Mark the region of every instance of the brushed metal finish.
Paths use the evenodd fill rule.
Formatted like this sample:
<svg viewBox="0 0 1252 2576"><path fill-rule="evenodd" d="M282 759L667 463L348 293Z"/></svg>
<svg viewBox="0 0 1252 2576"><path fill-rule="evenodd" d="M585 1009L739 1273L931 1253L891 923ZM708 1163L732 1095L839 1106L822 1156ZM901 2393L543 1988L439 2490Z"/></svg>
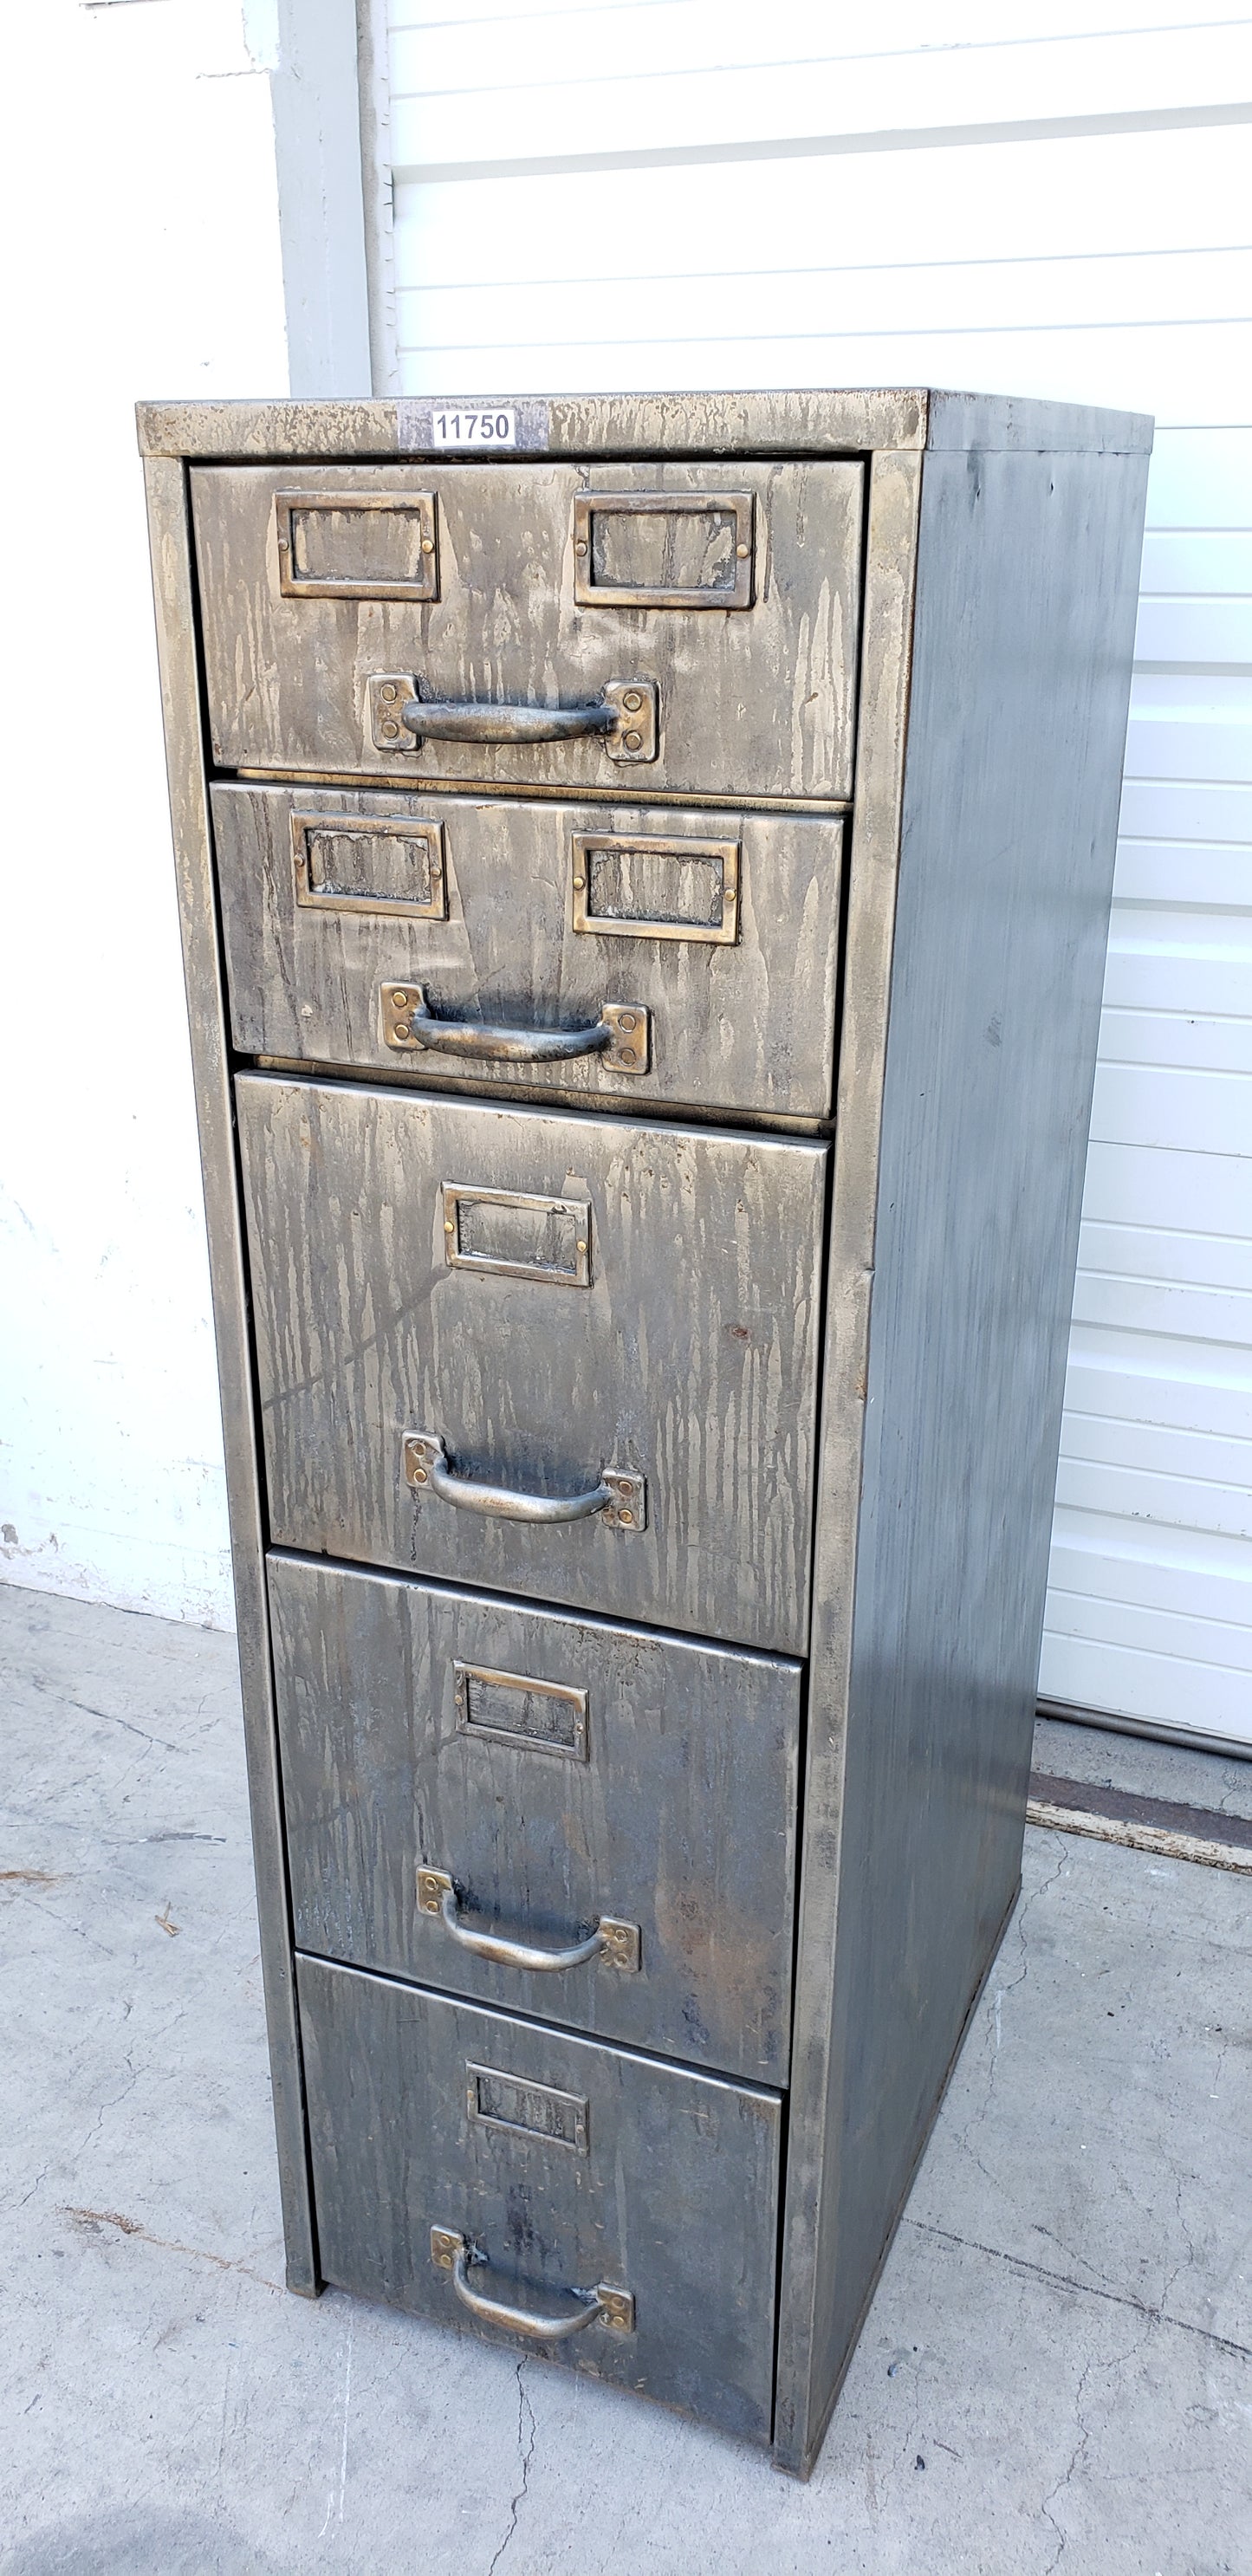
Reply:
<svg viewBox="0 0 1252 2576"><path fill-rule="evenodd" d="M552 2360L646 2392L746 2438L769 2441L781 2101L779 2097L302 1956L298 1966L321 2254L328 2281L453 2325L465 2315L448 2273L431 2262L431 2227L458 2234L490 2258L492 2288L511 2305L538 2307L585 2281L627 2284L636 2304L634 2334L587 2332L551 2346ZM468 2116L465 2079L471 2063L586 2102L587 2152L573 2155L564 2138Z"/></svg>
<svg viewBox="0 0 1252 2576"><path fill-rule="evenodd" d="M455 2281L514 2338L573 2315L565 2356L766 2440L778 2244L776 2459L809 2469L1015 1886L1151 423L1131 414L911 390L519 400L517 461L434 457L431 401L143 407L141 444L190 459L203 609L201 681L222 765L303 782L213 791L226 955L238 1052L319 1075L238 1077L271 1526L292 1546L406 1570L406 1578L281 1558L272 1573L290 1863L307 1958L299 1967L321 2232L331 2278L469 2324ZM315 2286L258 1572L261 1516L198 745L182 466L155 464L150 487L226 1411L267 1978L292 2279ZM657 694L661 734L642 802L624 807L601 740L390 748L369 740L371 678L463 708L587 706L626 668ZM432 499L437 601L378 596L406 540L377 514L366 597L284 597L277 496L307 496L306 571L344 584L365 523L315 505L348 492ZM648 1478L647 1530L475 1519L405 1489L403 1440L427 1421L459 1481L578 1503L614 1472ZM413 1014L510 1032L584 1030L623 986L650 1020L650 1070L625 1081L598 1053L540 1066L423 1052L398 1036ZM418 1869L451 1881L455 1928L553 1950L605 1920L640 1930L637 1972L478 1958L418 1904ZM799 1666L736 1652L733 1640L810 1655L795 1993L788 1986ZM838 1012L838 1147L824 1254L824 1152L766 1130L831 1117ZM788 1999L794 2004L785 2219L778 2228L779 2098L743 2086L788 2075ZM854 811L841 957L841 820L784 806L849 801L860 654ZM640 2302L633 2335L582 2317L618 2281ZM449 1260L444 1185L466 1191L468 1261ZM759 1131L647 1126L644 1102ZM470 2003L396 1981L429 1977L432 1942ZM565 1612L451 1588L446 1577L571 1605ZM815 1456L816 1316L825 1277L822 1426Z"/></svg>
<svg viewBox="0 0 1252 2576"><path fill-rule="evenodd" d="M543 435L533 441L551 456L654 456L672 450L739 456L774 452L822 455L893 450L1148 453L1153 442L1151 416L1080 404L918 387L870 389L760 389L561 396L517 406L543 415ZM431 455L429 397L393 399L141 402L135 407L140 451L196 460Z"/></svg>
<svg viewBox="0 0 1252 2576"><path fill-rule="evenodd" d="M288 2286L311 2297L321 2288L313 2217L265 1594L262 1480L258 1430L252 1404L250 1336L230 1085L226 1010L217 927L198 680L188 511L184 471L177 462L154 458L145 469L169 795L201 1155L220 1389L252 1836L257 1876L259 1932Z"/></svg>
<svg viewBox="0 0 1252 2576"><path fill-rule="evenodd" d="M831 1110L844 825L839 819L741 815L721 809L679 817L651 807L581 806L215 785L213 807L235 1044L242 1053L366 1070L399 1060L380 1019L379 991L420 989L437 1015L537 1025L596 1021L607 995L626 987L652 1020L651 1069L630 1090L672 1103L822 1118ZM305 829L441 830L445 844L446 923L309 913L294 900L290 815ZM577 853L603 851L610 839L641 855L648 900L676 915L693 903L657 853L674 850L673 875L705 873L704 919L687 939L674 921L658 923L656 941L629 922L578 918ZM451 1080L538 1081L564 1097L597 1098L618 1089L601 1057L512 1074L507 1062L461 1068L448 1056L438 1068ZM598 899L639 909L628 882ZM723 945L725 913L734 900L736 940Z"/></svg>
<svg viewBox="0 0 1252 2576"><path fill-rule="evenodd" d="M573 599L573 507L587 480L576 467L535 460L357 470L357 488L434 488L440 523L440 599L417 607L385 599L285 598L279 585L273 505L284 478L267 467L195 468L192 477L207 688L215 758L219 766L581 787L611 783L612 764L598 740L506 745L426 740L408 753L375 748L366 703L371 676L420 673L426 695L448 701L504 700L554 708L571 699L594 699L632 669L658 691L660 738L648 785L725 799L729 792L846 798L851 782L863 468L857 461L734 463L726 488L753 490L762 568L758 604L744 615L711 616L706 609L580 608ZM649 468L599 466L596 489L699 494L717 488L718 469L669 461ZM341 483L336 468L310 468L302 481L311 494Z"/></svg>
<svg viewBox="0 0 1252 2576"><path fill-rule="evenodd" d="M273 1556L269 1568L286 1817L297 1938L301 1948L433 1984L770 2084L786 2080L801 1685L798 1664L303 1559ZM640 1972L627 1978L595 1968L538 1980L448 1951L416 1910L416 1869L437 1859L471 1895L475 1922L493 1919L552 1941L603 1913L639 1924Z"/></svg>
<svg viewBox="0 0 1252 2576"><path fill-rule="evenodd" d="M545 2345L560 2343L598 2320L615 2331L634 2332L635 2304L631 2293L600 2285L590 2291L573 2290L571 2294L580 2304L572 2311L550 2315L491 2298L483 2288L475 2288L469 2275L475 2257L463 2234L433 2226L431 2232L431 2259L438 2269L451 2271L456 2294L475 2320ZM486 2256L476 2258L485 2265Z"/></svg>
<svg viewBox="0 0 1252 2576"><path fill-rule="evenodd" d="M877 796L897 800L895 887L853 847L848 1002L834 1199L827 1389L829 1449L817 1521L817 1567L777 2445L786 2466L811 2464L969 2013L996 1947L1018 1880L1087 1127L1100 1004L1133 639L1146 461L1046 454L926 458L921 470L915 558L919 571L908 658L908 496L881 517L900 569L884 596ZM855 1581L848 1591L847 1512L859 1494ZM907 733L894 715L907 676Z"/></svg>
<svg viewBox="0 0 1252 2576"><path fill-rule="evenodd" d="M817 2385L818 2261L835 2259L819 2233L825 2175L835 1967L834 1940L845 1824L844 1779L852 1607L860 1532L860 1500L882 1100L882 1062L893 948L900 813L907 739L922 459L908 452L875 456L869 478L857 798L849 863L847 939L839 1060L838 1153L828 1228L822 1415L815 1520L815 1608L808 1673L811 1713L802 1796L801 1879L779 2299L775 2447L782 2464L805 2476L811 2466L813 2433L834 2373ZM878 2258L876 2246L863 2250L863 2268Z"/></svg>
<svg viewBox="0 0 1252 2576"><path fill-rule="evenodd" d="M667 1624L783 1652L803 1650L806 1635L825 1147L523 1109L246 1074L235 1083L273 1542ZM447 1268L441 1184L450 1170L467 1184L588 1199L598 1253L587 1292ZM435 1427L461 1473L527 1492L579 1494L609 1465L648 1478L648 1528L627 1537L597 1517L552 1530L468 1515L411 1493L401 1471L401 1440L418 1425Z"/></svg>

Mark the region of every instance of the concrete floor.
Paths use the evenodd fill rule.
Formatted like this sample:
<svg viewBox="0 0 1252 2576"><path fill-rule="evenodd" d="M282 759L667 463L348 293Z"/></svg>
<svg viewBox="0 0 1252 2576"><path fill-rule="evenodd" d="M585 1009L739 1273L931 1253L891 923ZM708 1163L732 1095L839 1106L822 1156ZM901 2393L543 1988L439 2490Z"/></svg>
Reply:
<svg viewBox="0 0 1252 2576"><path fill-rule="evenodd" d="M0 1593L5 1718L3 2150L0 2568L10 2576L478 2576L1051 2576L1252 2576L1252 2047L1248 1879L1054 1833L1028 1836L1026 1890L957 2072L811 2485L792 2485L756 2454L629 2398L331 2293L309 2305L283 2292L232 1643L224 1637L9 1589ZM1059 1770L1071 1734L1095 1775L1246 1813L1252 1769L1050 1728L1040 1764Z"/></svg>

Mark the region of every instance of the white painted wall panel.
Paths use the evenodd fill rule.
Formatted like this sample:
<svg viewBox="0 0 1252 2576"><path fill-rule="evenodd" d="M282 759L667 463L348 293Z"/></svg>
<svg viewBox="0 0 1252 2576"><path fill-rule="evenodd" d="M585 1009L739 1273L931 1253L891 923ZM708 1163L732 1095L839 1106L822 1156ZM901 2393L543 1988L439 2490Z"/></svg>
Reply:
<svg viewBox="0 0 1252 2576"><path fill-rule="evenodd" d="M1248 190L1249 129L1240 126L920 151L657 170L617 169L423 184L396 172L395 272L401 373L415 391L504 381L523 390L636 383L883 381L998 382L1019 391L1141 403L1148 384L1158 415L1193 420L1201 396L1209 417L1242 420L1248 408Z"/></svg>
<svg viewBox="0 0 1252 2576"><path fill-rule="evenodd" d="M763 24L760 0L598 0L539 0L531 7L522 0L385 0L392 30L423 30L435 48L446 37L451 47L468 31L495 48L514 47L507 58L514 73L532 72L536 50L570 43L569 20L578 18L578 48L589 51L591 68L601 69L624 49L648 43L675 68L748 63L780 55L830 49L832 24L837 27L840 52L878 55L988 44L1019 45L1062 35L1136 33L1144 29L1245 24L1243 14L1214 0L1101 0L1086 9L1069 0L1017 0L1009 23L1001 0L946 0L941 12L930 0L898 0L873 15L835 17L828 0L790 0ZM448 64L465 65L466 54L450 50ZM432 50L432 77L438 77L442 56Z"/></svg>
<svg viewBox="0 0 1252 2576"><path fill-rule="evenodd" d="M1000 125L1242 104L1252 91L1252 32L1247 23L1178 26L1110 36L1088 34L898 52L848 53L830 39L839 22L832 12L812 28L804 49L765 56L766 26L758 19L757 59L727 67L719 37L697 61L672 67L656 12L607 12L617 42L598 76L589 76L583 45L543 43L535 20L529 46L521 29L477 46L432 44L427 33L395 27L392 49L392 136L397 165L439 169L456 163L681 150L824 136L843 138ZM787 19L781 11L775 17L775 42Z"/></svg>
<svg viewBox="0 0 1252 2576"><path fill-rule="evenodd" d="M1042 1685L1051 1698L1252 1744L1252 912L1252 133L1252 20L1199 0L1020 0L891 0L859 20L821 0L642 0L642 5L493 7L480 0L378 0L390 23L396 378L412 393L924 381L1135 406L1158 415L1122 831L1077 1289Z"/></svg>
<svg viewBox="0 0 1252 2576"><path fill-rule="evenodd" d="M286 345L269 55L235 0L164 0L94 9L47 0L6 15L6 71L23 113L11 119L3 162L6 239L27 247L12 269L5 344L10 393L3 415L7 637L3 939L0 943L0 1313L0 1580L226 1626L232 1617L220 1432L190 1066L170 846L142 486L132 407L139 394L265 395L286 389ZM77 681L72 745L48 731L49 676L64 669L68 639Z"/></svg>
<svg viewBox="0 0 1252 2576"><path fill-rule="evenodd" d="M1117 134L1091 139L1054 135L1031 141L986 139L936 152L905 141L892 153L775 158L766 163L649 168L645 187L635 172L615 168L493 177L480 174L441 181L415 180L397 165L396 272L403 282L438 293L468 283L655 277L659 290L729 272L764 276L784 268L820 276L868 267L994 264L1001 259L1128 256L1246 246L1248 133L1242 124ZM750 337L761 316L739 317Z"/></svg>

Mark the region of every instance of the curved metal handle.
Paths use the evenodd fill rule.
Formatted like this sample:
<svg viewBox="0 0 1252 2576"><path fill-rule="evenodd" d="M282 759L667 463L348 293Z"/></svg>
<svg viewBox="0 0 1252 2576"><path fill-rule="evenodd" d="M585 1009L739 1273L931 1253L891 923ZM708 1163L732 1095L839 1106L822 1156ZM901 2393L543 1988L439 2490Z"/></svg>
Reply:
<svg viewBox="0 0 1252 2576"><path fill-rule="evenodd" d="M408 1014L408 1031L419 1047L450 1054L514 1062L550 1062L606 1050L615 1044L616 1030L606 1018L573 1030L523 1029L494 1024L437 1019L424 1007Z"/></svg>
<svg viewBox="0 0 1252 2576"><path fill-rule="evenodd" d="M550 707L518 702L444 701L413 698L399 706L400 722L417 737L493 744L528 743L569 739L616 731L621 721L620 707L603 698L589 703Z"/></svg>
<svg viewBox="0 0 1252 2576"><path fill-rule="evenodd" d="M600 1052L609 1070L632 1074L647 1073L650 1061L650 1014L643 1005L606 1001L597 1020L574 1029L518 1028L479 1021L439 1018L429 1010L423 985L384 984L381 990L382 1030L385 1043L399 1052L423 1049L477 1059L518 1063L558 1062Z"/></svg>
<svg viewBox="0 0 1252 2576"><path fill-rule="evenodd" d="M546 1949L504 1936L471 1929L461 1921L456 1887L448 1872L420 1867L417 1874L418 1908L423 1913L440 1916L446 1932L467 1951L488 1961L532 1972L563 1972L603 1955L607 1964L633 1972L639 1968L640 1939L638 1926L612 1918L601 1917L587 1938L561 1948Z"/></svg>
<svg viewBox="0 0 1252 2576"><path fill-rule="evenodd" d="M421 697L419 678L413 673L380 672L370 675L366 685L368 742L376 753L412 752L425 738L490 745L520 745L594 737L601 738L609 758L626 764L655 761L659 744L657 683L653 680L610 680L594 701L552 706L513 701L451 700Z"/></svg>
<svg viewBox="0 0 1252 2576"><path fill-rule="evenodd" d="M554 1525L577 1521L603 1513L609 1525L633 1531L645 1527L646 1489L644 1478L607 1469L594 1487L574 1496L550 1497L476 1481L452 1473L442 1436L415 1432L404 1435L403 1451L405 1478L416 1491L433 1493L438 1499L478 1514L521 1522Z"/></svg>
<svg viewBox="0 0 1252 2576"><path fill-rule="evenodd" d="M574 2311L555 2316L516 2307L470 2287L470 2250L463 2233L431 2227L431 2256L436 2267L450 2272L458 2299L476 2319L536 2342L561 2343L599 2319L619 2332L631 2332L634 2327L634 2300L631 2294L602 2284L591 2290L573 2289L569 2295L581 2303Z"/></svg>

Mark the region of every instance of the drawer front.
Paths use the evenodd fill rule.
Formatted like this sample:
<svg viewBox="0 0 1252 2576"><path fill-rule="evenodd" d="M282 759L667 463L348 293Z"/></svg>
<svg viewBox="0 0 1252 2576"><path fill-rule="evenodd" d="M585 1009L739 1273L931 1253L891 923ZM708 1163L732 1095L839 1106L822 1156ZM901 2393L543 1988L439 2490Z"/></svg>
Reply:
<svg viewBox="0 0 1252 2576"><path fill-rule="evenodd" d="M403 1977L766 2083L785 2082L789 2017L800 1667L702 1643L620 1629L407 1581L276 1556L269 1569L287 1842L297 1946L306 1951ZM536 1971L483 1958L466 1945L484 1935L562 1955L585 1945L601 1922L610 1929L592 1960Z"/></svg>
<svg viewBox="0 0 1252 2576"><path fill-rule="evenodd" d="M857 462L584 466L543 463L335 467L200 467L191 478L213 753L222 767L593 788L845 798L851 794L863 469ZM412 696L474 711L452 721L506 735L527 723L509 708L564 708L567 724L595 726L559 740L467 740L412 733L402 714Z"/></svg>
<svg viewBox="0 0 1252 2576"><path fill-rule="evenodd" d="M831 1110L843 823L828 818L428 797L391 798L347 791L217 786L213 806L235 1044L242 1053L556 1092L823 1118ZM596 1050L545 1063L525 1051L530 1038L564 1028L580 1045L614 1002L646 1015L647 1041L636 1071ZM455 1053L485 1023L514 1027L523 1048L519 1061ZM419 992L431 1047L417 1043L409 1011L396 1007L395 988Z"/></svg>
<svg viewBox="0 0 1252 2576"><path fill-rule="evenodd" d="M823 1193L824 1147L249 1075L236 1083L272 1536L277 1545L447 1578L789 1653L805 1650Z"/></svg>
<svg viewBox="0 0 1252 2576"><path fill-rule="evenodd" d="M770 2437L780 2130L779 2098L320 1961L299 1959L298 1978L320 2261L331 2284L450 2324L477 2325L521 2354L531 2350L646 2393L734 2433L765 2442ZM460 2284L469 2297L570 2330L563 2340L481 2320L465 2305L452 2264L458 2243L469 2259ZM608 2291L604 2307L573 2294Z"/></svg>

